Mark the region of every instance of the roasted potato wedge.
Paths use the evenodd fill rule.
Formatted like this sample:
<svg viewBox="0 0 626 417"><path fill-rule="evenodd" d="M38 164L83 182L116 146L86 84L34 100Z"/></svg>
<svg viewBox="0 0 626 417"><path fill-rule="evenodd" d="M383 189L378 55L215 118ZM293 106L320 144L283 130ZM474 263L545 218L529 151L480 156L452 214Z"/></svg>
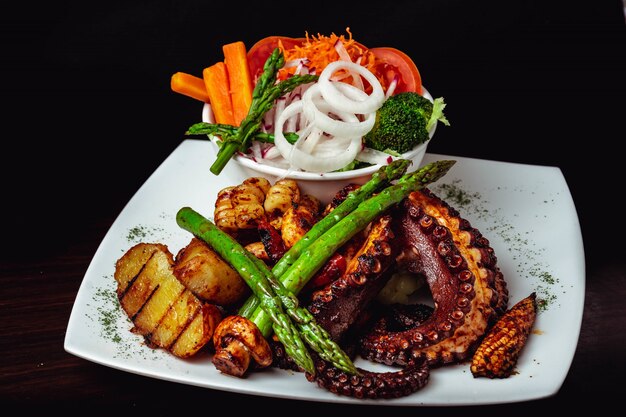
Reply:
<svg viewBox="0 0 626 417"><path fill-rule="evenodd" d="M249 295L249 287L237 272L203 241L194 236L189 244L180 250L176 256L173 273L183 285L203 301L223 306L229 306Z"/></svg>
<svg viewBox="0 0 626 417"><path fill-rule="evenodd" d="M117 293L122 308L134 324L132 331L143 336L150 346L167 349L176 356L186 358L195 354L212 339L215 328L222 317L220 309L216 306L201 301L177 279L173 272L173 256L165 245L160 244L140 243L130 248L116 263L114 278L118 284Z"/></svg>

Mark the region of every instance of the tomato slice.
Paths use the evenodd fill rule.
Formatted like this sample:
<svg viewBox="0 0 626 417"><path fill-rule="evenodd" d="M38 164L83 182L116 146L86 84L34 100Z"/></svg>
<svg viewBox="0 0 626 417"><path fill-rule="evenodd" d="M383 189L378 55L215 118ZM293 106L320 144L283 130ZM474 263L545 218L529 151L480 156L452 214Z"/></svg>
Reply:
<svg viewBox="0 0 626 417"><path fill-rule="evenodd" d="M392 81L395 75L399 76L398 84L394 92L396 94L401 92L410 91L422 94L422 87L421 76L417 67L413 60L405 53L395 48L389 47L379 47L369 49L381 63L377 65L376 72L385 78L388 84Z"/></svg>
<svg viewBox="0 0 626 417"><path fill-rule="evenodd" d="M258 41L248 50L247 54L250 73L254 81L262 73L264 65L267 59L276 47L278 47L280 40L282 43L284 48L289 49L302 44L307 38L294 38L282 36L269 36Z"/></svg>
<svg viewBox="0 0 626 417"><path fill-rule="evenodd" d="M375 56L379 62L376 66L375 71L377 76L381 77L385 80L387 85L397 76L399 77L395 92L396 93L407 91L412 91L421 94L422 90L421 76L417 67L411 58L405 53L395 48L389 47L378 47L369 49ZM294 38L282 36L269 36L258 41L249 49L247 53L250 72L254 80L262 73L264 64L272 52L278 45L280 40L286 49L290 49L296 46L300 46L307 38Z"/></svg>

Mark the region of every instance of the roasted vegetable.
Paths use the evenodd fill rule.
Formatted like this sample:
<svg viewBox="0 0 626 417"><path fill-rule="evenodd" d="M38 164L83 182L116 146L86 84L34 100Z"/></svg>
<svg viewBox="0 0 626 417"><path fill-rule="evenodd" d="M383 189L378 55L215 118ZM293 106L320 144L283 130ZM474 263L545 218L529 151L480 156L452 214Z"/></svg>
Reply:
<svg viewBox="0 0 626 417"><path fill-rule="evenodd" d="M533 292L527 297L518 302L501 317L487 334L473 356L470 368L474 377L503 378L509 377L512 373L533 326L536 318L537 307L536 300L536 294Z"/></svg>
<svg viewBox="0 0 626 417"><path fill-rule="evenodd" d="M220 309L213 304L203 303L180 283L173 273L173 256L165 245L159 244L141 243L132 247L116 262L114 277L118 284L117 293L122 308L134 324L132 331L143 336L149 345L166 349L178 357L185 358L192 356L211 340L215 328L222 317Z"/></svg>
<svg viewBox="0 0 626 417"><path fill-rule="evenodd" d="M305 194L301 199L299 203L293 204L286 210L282 217L281 226L281 234L283 242L287 248L291 247L303 237L313 226L319 220L320 210L320 201L314 197Z"/></svg>
<svg viewBox="0 0 626 417"><path fill-rule="evenodd" d="M274 264L283 256L287 249L284 243L280 233L267 219L259 219L257 230L263 246L265 254L267 257L268 264ZM266 260L262 255L259 259Z"/></svg>
<svg viewBox="0 0 626 417"><path fill-rule="evenodd" d="M365 146L376 150L399 153L404 153L429 140L429 131L438 120L447 125L450 124L443 114L445 104L442 98L436 98L433 103L427 98L415 92L404 92L390 96L377 111L374 127L363 137Z"/></svg>
<svg viewBox="0 0 626 417"><path fill-rule="evenodd" d="M173 272L180 282L200 299L207 302L223 306L231 306L250 294L249 288L237 272L203 241L194 237L188 245L182 248L176 256Z"/></svg>
<svg viewBox="0 0 626 417"><path fill-rule="evenodd" d="M258 240L257 242L253 242L246 245L245 248L247 250L251 253L256 257L262 260L267 263L272 262L269 255L266 250L263 242Z"/></svg>
<svg viewBox="0 0 626 417"><path fill-rule="evenodd" d="M353 210L362 202L387 186L393 181L401 177L406 171L410 164L409 160L400 159L382 167L361 187L347 187L347 195L342 198L341 204L336 201L331 202L333 215L328 215L329 209L324 212L325 216L310 229L301 239L292 246L272 269L272 273L278 277L285 273L289 268L300 256L306 248L320 236ZM256 324L263 323L266 327L260 330L267 336L271 333L271 327L259 309L260 301L252 295L239 310L239 314L245 317L251 318L253 314L260 314L259 321L254 320Z"/></svg>

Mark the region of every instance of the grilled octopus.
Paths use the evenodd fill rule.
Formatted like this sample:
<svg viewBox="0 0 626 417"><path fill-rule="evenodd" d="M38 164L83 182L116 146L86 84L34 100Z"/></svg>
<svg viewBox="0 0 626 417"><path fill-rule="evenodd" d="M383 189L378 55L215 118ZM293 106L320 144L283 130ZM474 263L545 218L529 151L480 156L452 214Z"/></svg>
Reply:
<svg viewBox="0 0 626 417"><path fill-rule="evenodd" d="M300 299L330 336L355 358L358 353L363 358L399 368L389 372L374 372L359 368L359 375L349 375L326 362L313 353L316 369L315 375L306 374L307 379L336 394L362 398L396 398L416 392L427 384L433 367L469 360L485 335L506 310L508 302L508 288L497 263L497 258L487 239L452 207L427 188L412 193L399 204L382 214L365 230L346 243L300 294ZM258 252L270 265L318 219L319 207L300 200L294 188L287 184L276 189L275 198L292 199L292 204L256 217L254 221L262 236ZM433 307L421 305L402 306L390 314L382 314L375 297L399 269L424 277L432 295ZM273 339L270 343L274 366L299 370L286 354L279 342ZM340 191L322 214L328 214L351 190Z"/></svg>
<svg viewBox="0 0 626 417"><path fill-rule="evenodd" d="M344 274L329 284L313 292L308 308L316 318L318 322L336 342L347 345L353 329L358 328L359 312L364 311L391 276L391 268L396 254L393 243L394 233L391 227L393 221L391 215L383 215L374 221L369 232L357 251L351 257ZM359 375L350 375L338 369L314 355L316 375L306 374L307 379L334 393L359 398L394 398L408 395L420 389L428 383L429 369L425 361L419 360L399 371L382 373L359 369ZM279 367L295 369L292 362L284 353L279 344L275 343L274 355Z"/></svg>
<svg viewBox="0 0 626 417"><path fill-rule="evenodd" d="M395 213L398 245L403 249L395 260L411 272L425 276L434 302L434 310L426 320L406 329L392 330L384 326L378 326L361 338L359 350L363 357L390 365L406 365L418 358L424 358L430 367L463 361L469 358L488 330L505 311L508 304L508 290L502 273L497 265L497 258L488 240L452 207L429 190L424 190L411 193Z"/></svg>
<svg viewBox="0 0 626 417"><path fill-rule="evenodd" d="M317 375L306 375L309 380L334 393L362 398L390 398L404 396L416 391L426 385L431 367L461 362L469 359L487 331L505 311L508 303L508 290L503 276L497 265L497 258L487 239L452 207L427 189L412 193L400 204L373 223L365 242L354 256L343 275L312 294L308 308L332 337L346 349L367 359L402 368L395 372L376 373L362 370L360 376L350 376L317 358ZM391 320L388 314L367 326L363 325L364 318L377 316L370 311L376 304L375 297L398 267L424 276L432 294L434 308L422 305L404 306L401 320ZM282 367L289 367L288 361L281 349L274 349L276 363Z"/></svg>

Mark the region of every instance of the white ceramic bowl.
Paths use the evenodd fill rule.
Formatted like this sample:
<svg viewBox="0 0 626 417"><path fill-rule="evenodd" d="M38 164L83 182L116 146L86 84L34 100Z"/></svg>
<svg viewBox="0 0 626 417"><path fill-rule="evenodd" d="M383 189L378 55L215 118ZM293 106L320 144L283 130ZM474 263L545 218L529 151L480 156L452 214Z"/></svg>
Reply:
<svg viewBox="0 0 626 417"><path fill-rule="evenodd" d="M324 174L289 170L272 166L261 164L251 159L236 154L233 158L236 163L240 165L249 176L259 176L267 178L271 183L284 178L293 179L298 182L301 192L315 196L324 204L330 202L336 193L345 186L353 183L361 185L368 181L371 176L383 165L379 164L349 171L325 173ZM402 154L403 158L413 161L408 171L413 171L420 167L421 162L426 152L429 141L419 145L410 151ZM423 95L432 101L433 99L429 92L423 87ZM437 124L428 132L431 140L435 132ZM208 113L203 109L203 118Z"/></svg>

